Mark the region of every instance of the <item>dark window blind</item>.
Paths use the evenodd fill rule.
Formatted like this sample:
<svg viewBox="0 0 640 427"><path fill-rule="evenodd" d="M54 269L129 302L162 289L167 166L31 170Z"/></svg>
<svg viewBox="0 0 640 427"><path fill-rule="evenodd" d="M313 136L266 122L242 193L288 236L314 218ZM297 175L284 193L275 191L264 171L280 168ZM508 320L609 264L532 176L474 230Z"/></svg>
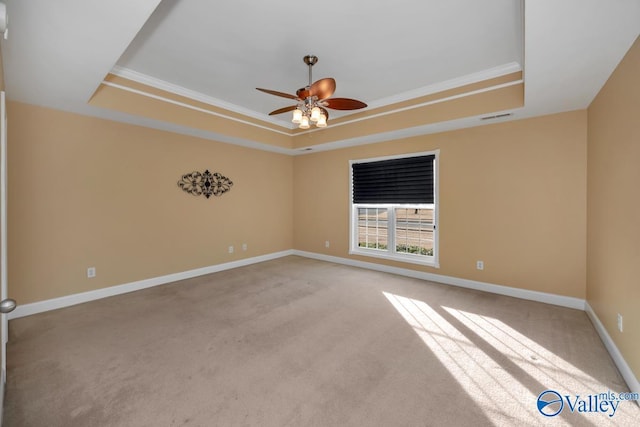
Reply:
<svg viewBox="0 0 640 427"><path fill-rule="evenodd" d="M422 203L429 204L434 203L434 163L435 155L421 156L352 164L353 188L353 203Z"/></svg>

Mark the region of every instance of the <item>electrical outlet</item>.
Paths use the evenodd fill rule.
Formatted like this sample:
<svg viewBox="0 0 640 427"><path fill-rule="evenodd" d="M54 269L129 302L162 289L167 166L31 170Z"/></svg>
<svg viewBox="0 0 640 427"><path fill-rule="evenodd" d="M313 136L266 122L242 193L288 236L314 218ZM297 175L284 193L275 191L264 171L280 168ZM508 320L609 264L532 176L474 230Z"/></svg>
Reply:
<svg viewBox="0 0 640 427"><path fill-rule="evenodd" d="M242 250L245 251L246 251L248 247L246 243L243 243L242 246Z"/></svg>
<svg viewBox="0 0 640 427"><path fill-rule="evenodd" d="M622 315L618 313L617 316L617 325L620 332L623 332L623 317Z"/></svg>
<svg viewBox="0 0 640 427"><path fill-rule="evenodd" d="M325 241L325 247L328 248L330 247L330 243L327 239L327 241Z"/></svg>
<svg viewBox="0 0 640 427"><path fill-rule="evenodd" d="M234 248L233 246L229 246L228 249L228 253L230 254L234 253Z"/></svg>
<svg viewBox="0 0 640 427"><path fill-rule="evenodd" d="M91 267L87 268L87 277L90 278L94 278L96 275L96 271L95 267Z"/></svg>
<svg viewBox="0 0 640 427"><path fill-rule="evenodd" d="M484 262L480 260L478 260L476 264L477 271L478 270L483 270L484 268Z"/></svg>

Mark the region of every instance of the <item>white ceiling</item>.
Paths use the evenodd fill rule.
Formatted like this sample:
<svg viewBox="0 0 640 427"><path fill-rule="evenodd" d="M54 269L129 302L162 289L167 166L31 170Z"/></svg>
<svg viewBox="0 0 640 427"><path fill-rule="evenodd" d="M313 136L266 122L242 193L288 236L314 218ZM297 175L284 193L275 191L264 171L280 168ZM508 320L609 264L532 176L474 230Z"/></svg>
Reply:
<svg viewBox="0 0 640 427"><path fill-rule="evenodd" d="M373 106L417 96L434 87L465 76L490 74L502 69L521 67L525 77L525 107L514 114L515 118L586 108L640 32L640 0L455 0L398 0L394 2L355 0L324 0L316 12L309 3L285 1L212 0L63 0L6 0L9 17L9 39L1 42L8 99L219 139L220 135L210 134L88 106L87 101L109 71L127 72L196 92L223 106L268 120L267 112L291 104L288 100L254 90L257 86L290 93L307 84L308 74L301 57L310 53L319 56L313 78L334 77L338 83L335 96L359 99ZM463 120L425 127L421 132L476 125L477 121Z"/></svg>
<svg viewBox="0 0 640 427"><path fill-rule="evenodd" d="M314 68L314 80L333 76L337 82L336 96L355 98L370 104L403 93L512 62L522 63L522 23L520 2L512 0L456 1L424 1L402 0L387 2L364 0L324 0L318 11L304 13L290 1L280 0L265 2L254 1L164 0L119 60L118 65L261 114L292 104L291 100L275 97L256 91L256 86L294 94L308 83L308 70L302 59L305 54L316 54L320 60Z"/></svg>

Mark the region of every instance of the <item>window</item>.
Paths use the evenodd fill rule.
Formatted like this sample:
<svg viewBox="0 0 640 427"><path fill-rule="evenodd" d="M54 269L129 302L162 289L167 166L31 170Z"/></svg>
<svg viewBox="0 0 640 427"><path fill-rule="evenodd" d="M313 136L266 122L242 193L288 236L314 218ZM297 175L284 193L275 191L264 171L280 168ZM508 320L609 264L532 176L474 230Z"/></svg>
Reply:
<svg viewBox="0 0 640 427"><path fill-rule="evenodd" d="M437 238L437 173L438 151L401 156L351 161L351 232L350 253L434 266L438 267Z"/></svg>

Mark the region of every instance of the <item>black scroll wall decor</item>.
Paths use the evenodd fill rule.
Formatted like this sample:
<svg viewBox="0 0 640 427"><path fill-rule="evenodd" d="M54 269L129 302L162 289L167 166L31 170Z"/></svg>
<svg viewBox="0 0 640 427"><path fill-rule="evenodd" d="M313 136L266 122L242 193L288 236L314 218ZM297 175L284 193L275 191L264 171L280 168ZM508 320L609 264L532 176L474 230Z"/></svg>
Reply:
<svg viewBox="0 0 640 427"><path fill-rule="evenodd" d="M184 191L195 196L203 195L209 199L211 195L220 196L229 191L233 185L233 182L228 178L218 173L212 173L207 170L203 172L196 171L183 175L177 185Z"/></svg>

